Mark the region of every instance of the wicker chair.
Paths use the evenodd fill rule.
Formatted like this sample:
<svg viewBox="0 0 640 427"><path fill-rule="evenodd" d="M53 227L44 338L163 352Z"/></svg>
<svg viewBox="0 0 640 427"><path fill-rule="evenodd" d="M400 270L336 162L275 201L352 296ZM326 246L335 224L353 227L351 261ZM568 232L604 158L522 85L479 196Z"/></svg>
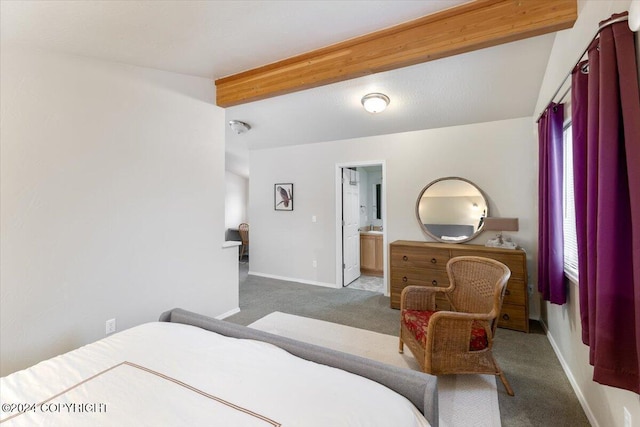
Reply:
<svg viewBox="0 0 640 427"><path fill-rule="evenodd" d="M248 253L247 248L248 250L249 242L249 224L245 223L241 223L238 227L239 232L241 239L241 243L240 258L241 260L245 253L249 254Z"/></svg>
<svg viewBox="0 0 640 427"><path fill-rule="evenodd" d="M514 396L513 391L505 376L492 355L493 338L495 333L507 282L511 273L506 265L491 259L473 256L463 256L450 259L446 266L450 282L448 287L407 286L401 293L401 326L399 346L399 352L403 354L403 345L407 344L423 371L433 375L456 374L494 374L500 378L508 394ZM436 311L435 298L438 294L445 296L452 306L450 311Z"/></svg>

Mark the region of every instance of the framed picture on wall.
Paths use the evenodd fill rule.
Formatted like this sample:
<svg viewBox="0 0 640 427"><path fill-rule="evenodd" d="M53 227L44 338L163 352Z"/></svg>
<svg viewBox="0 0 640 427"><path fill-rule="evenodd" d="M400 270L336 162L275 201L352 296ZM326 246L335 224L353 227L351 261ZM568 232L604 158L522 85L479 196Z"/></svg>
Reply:
<svg viewBox="0 0 640 427"><path fill-rule="evenodd" d="M274 185L274 203L276 211L293 211L293 183L279 183Z"/></svg>

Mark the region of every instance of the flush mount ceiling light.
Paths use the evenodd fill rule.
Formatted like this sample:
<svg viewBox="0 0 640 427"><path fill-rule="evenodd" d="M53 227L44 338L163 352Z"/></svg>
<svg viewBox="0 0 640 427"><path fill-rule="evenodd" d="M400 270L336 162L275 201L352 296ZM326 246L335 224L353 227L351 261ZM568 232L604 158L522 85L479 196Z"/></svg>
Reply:
<svg viewBox="0 0 640 427"><path fill-rule="evenodd" d="M246 132L251 129L250 125L244 122L237 120L230 120L228 124L229 124L230 128L237 134L247 133Z"/></svg>
<svg viewBox="0 0 640 427"><path fill-rule="evenodd" d="M365 110L371 113L379 113L385 110L388 105L390 101L389 97L381 93L371 93L364 96L361 101L363 106Z"/></svg>

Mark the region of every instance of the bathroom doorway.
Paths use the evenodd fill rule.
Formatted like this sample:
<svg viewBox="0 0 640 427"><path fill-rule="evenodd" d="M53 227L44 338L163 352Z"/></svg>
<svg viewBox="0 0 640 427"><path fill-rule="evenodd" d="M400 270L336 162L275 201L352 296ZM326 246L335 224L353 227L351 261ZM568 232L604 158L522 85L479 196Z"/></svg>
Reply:
<svg viewBox="0 0 640 427"><path fill-rule="evenodd" d="M371 161L336 165L336 282L339 286L378 292L388 295L386 266L387 261L386 214L385 161ZM354 276L354 260L357 260L357 272ZM355 192L353 186L358 186ZM357 203L353 200L357 196Z"/></svg>

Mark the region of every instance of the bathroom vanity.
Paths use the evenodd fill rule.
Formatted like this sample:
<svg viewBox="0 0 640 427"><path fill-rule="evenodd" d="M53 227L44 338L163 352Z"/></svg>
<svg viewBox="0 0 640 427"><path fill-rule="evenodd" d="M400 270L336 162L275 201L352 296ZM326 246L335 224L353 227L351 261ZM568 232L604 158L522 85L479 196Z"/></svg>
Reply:
<svg viewBox="0 0 640 427"><path fill-rule="evenodd" d="M363 275L383 277L383 235L381 231L360 231L360 270Z"/></svg>

